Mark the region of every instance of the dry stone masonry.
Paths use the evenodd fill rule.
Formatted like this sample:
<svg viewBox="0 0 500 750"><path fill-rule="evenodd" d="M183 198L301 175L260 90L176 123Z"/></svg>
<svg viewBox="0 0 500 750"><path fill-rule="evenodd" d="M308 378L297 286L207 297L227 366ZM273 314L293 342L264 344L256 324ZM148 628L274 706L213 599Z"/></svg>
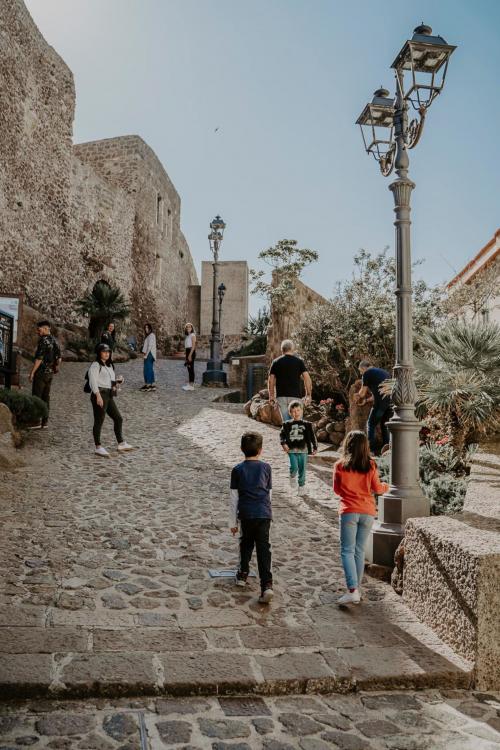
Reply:
<svg viewBox="0 0 500 750"><path fill-rule="evenodd" d="M0 290L11 293L24 292L27 303L41 314L49 316L59 323L80 323L73 304L101 279L119 287L132 304L132 322L139 327L147 318L157 326L160 335L175 332L187 314L188 288L198 283L189 248L180 228L180 198L162 165L150 147L138 136L128 136L72 146L72 134L75 106L75 90L72 72L39 32L22 0L0 0L0 171Z"/></svg>

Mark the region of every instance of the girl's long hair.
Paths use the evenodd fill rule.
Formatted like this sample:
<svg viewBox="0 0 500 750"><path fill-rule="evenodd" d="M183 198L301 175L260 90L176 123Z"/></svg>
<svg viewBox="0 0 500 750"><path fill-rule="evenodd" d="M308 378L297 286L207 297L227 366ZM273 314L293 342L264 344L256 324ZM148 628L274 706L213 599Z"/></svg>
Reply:
<svg viewBox="0 0 500 750"><path fill-rule="evenodd" d="M191 329L191 334L196 336L196 332L194 327L192 323L188 322L185 325L184 330L184 334L187 335L188 335L187 329L189 325L190 326L192 330Z"/></svg>
<svg viewBox="0 0 500 750"><path fill-rule="evenodd" d="M147 337L150 333L153 333L153 328L151 324L149 323L145 323L144 326L144 332Z"/></svg>
<svg viewBox="0 0 500 750"><path fill-rule="evenodd" d="M348 433L345 438L342 447L342 454L341 463L343 468L348 471L354 471L363 473L367 473L370 469L372 465L372 461L370 457L370 452L369 443L365 433L359 430L355 430Z"/></svg>

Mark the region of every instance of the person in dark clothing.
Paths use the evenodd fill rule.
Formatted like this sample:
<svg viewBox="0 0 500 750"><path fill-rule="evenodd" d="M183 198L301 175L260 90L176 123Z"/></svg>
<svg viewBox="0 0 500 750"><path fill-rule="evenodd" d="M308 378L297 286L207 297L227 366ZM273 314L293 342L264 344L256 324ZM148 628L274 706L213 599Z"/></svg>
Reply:
<svg viewBox="0 0 500 750"><path fill-rule="evenodd" d="M317 451L317 442L312 423L303 419L303 407L301 401L297 400L291 402L289 406L289 412L291 419L284 422L280 434L280 439L283 450L288 454L290 465L290 484L293 489L297 486L297 475L298 477L298 495L305 495L306 472L308 455L314 455Z"/></svg>
<svg viewBox="0 0 500 750"><path fill-rule="evenodd" d="M110 322L107 327L105 331L102 333L100 343L106 344L110 348L111 354L114 350L116 345L116 332L114 323Z"/></svg>
<svg viewBox="0 0 500 750"><path fill-rule="evenodd" d="M368 438L372 454L376 454L376 426L380 424L382 435L383 445L383 449L390 444L390 435L387 424L392 415L392 411L390 397L383 395L380 391L380 386L385 380L390 379L390 375L386 370L372 366L367 360L362 360L359 365L359 370L362 376L362 386L357 395L357 403L360 405L366 404L372 397L373 404L368 417L367 428Z"/></svg>
<svg viewBox="0 0 500 750"><path fill-rule="evenodd" d="M32 384L32 395L36 396L43 400L47 406L48 411L50 407L50 394L53 376L58 372L61 361L61 354L60 347L55 337L51 335L50 322L46 320L42 320L37 323L37 331L39 338L38 344L33 365L29 375L29 379ZM33 425L31 429L38 429L47 427L48 419L48 414L40 423Z"/></svg>
<svg viewBox="0 0 500 750"><path fill-rule="evenodd" d="M184 343L185 347L185 362L184 364L188 372L189 383L183 386L182 385L183 390L194 390L195 372L196 345L197 339L194 327L189 321L185 326L184 333L185 339Z"/></svg>
<svg viewBox="0 0 500 750"><path fill-rule="evenodd" d="M282 355L273 361L270 368L268 380L269 398L272 404L277 403L282 417L283 422L290 419L288 408L291 402L301 398L302 381L305 389L304 403L307 405L311 401L312 387L312 381L303 360L295 354L293 342L289 340L284 340L281 345Z"/></svg>
<svg viewBox="0 0 500 750"><path fill-rule="evenodd" d="M269 540L270 527L272 519L271 497L272 493L272 474L270 465L261 460L263 440L262 435L256 432L245 432L241 439L241 449L246 459L232 468L230 487L230 529L234 536L238 530L238 520L240 524L240 561L235 581L238 586L246 586L249 570L249 566L254 547L256 547L257 561L261 588L260 603L269 603L274 595L271 567L271 548Z"/></svg>

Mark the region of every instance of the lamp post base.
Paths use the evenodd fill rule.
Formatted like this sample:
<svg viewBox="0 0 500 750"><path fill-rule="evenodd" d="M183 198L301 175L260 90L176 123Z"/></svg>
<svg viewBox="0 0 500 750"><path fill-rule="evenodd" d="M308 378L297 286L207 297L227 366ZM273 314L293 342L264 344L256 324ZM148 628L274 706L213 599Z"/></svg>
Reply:
<svg viewBox="0 0 500 750"><path fill-rule="evenodd" d="M375 521L372 527L367 547L365 553L365 558L367 562L388 567L392 569L394 566L394 555L396 550L404 535L404 527L400 524L391 524Z"/></svg>
<svg viewBox="0 0 500 750"><path fill-rule="evenodd" d="M208 369L208 366L207 369L203 374L202 381L202 385L206 386L217 387L227 387L227 374L222 369ZM221 363L217 363L215 364L221 365ZM210 365L211 361L207 364Z"/></svg>

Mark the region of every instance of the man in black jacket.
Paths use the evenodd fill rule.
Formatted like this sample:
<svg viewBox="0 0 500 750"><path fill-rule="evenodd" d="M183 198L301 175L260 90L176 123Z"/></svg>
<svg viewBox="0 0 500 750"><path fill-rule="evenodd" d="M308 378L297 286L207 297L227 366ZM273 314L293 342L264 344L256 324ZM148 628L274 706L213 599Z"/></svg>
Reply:
<svg viewBox="0 0 500 750"><path fill-rule="evenodd" d="M289 410L290 419L284 422L280 434L280 439L283 450L288 454L290 465L290 485L293 490L297 485L297 475L298 477L298 495L305 495L306 471L308 455L314 455L317 451L317 442L312 423L303 419L303 407L301 401L295 400L290 403Z"/></svg>
<svg viewBox="0 0 500 750"><path fill-rule="evenodd" d="M37 331L39 339L34 361L29 377L29 379L32 384L32 395L39 397L46 403L48 412L50 406L50 392L52 383L53 375L58 372L61 361L61 353L59 345L55 337L51 335L50 322L46 320L42 320L37 323ZM47 427L48 417L48 415L39 423L33 426L32 429L38 429Z"/></svg>

